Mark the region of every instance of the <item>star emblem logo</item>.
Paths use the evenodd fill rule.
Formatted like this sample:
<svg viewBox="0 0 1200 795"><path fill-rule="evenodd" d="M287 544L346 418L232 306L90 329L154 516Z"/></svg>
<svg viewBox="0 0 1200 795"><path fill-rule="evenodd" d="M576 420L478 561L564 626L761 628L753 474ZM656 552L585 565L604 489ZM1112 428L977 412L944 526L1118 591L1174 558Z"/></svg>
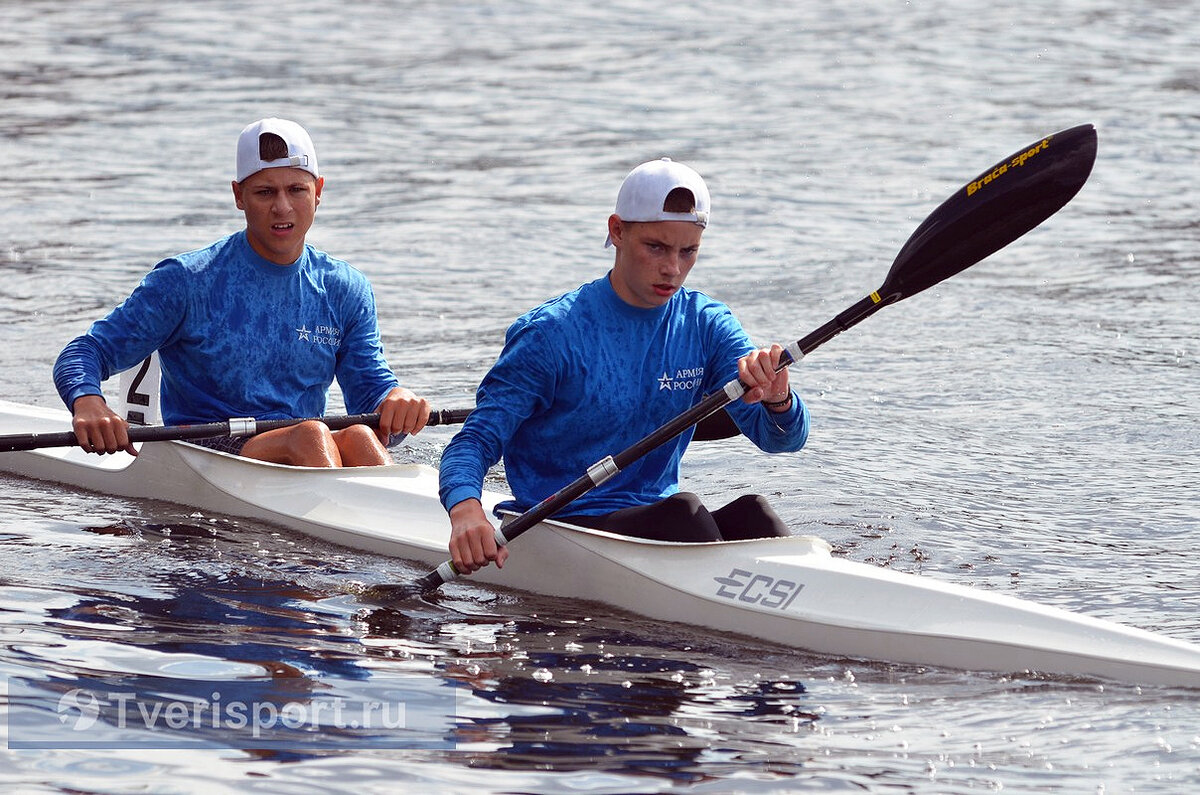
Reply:
<svg viewBox="0 0 1200 795"><path fill-rule="evenodd" d="M311 341L310 335L311 331L307 329L306 325L301 325L303 326L295 330L298 334L298 341Z"/></svg>
<svg viewBox="0 0 1200 795"><path fill-rule="evenodd" d="M669 390L673 389L671 379L668 373L664 372L663 376L658 379L660 391L664 389Z"/></svg>

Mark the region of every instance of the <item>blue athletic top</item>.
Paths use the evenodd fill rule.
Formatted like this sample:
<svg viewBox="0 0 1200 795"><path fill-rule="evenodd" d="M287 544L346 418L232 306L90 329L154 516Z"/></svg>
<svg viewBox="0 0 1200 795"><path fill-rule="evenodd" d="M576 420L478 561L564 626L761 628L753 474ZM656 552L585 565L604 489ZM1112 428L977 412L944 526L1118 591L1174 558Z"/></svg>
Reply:
<svg viewBox="0 0 1200 795"><path fill-rule="evenodd" d="M126 300L65 347L53 368L56 387L69 409L80 395L102 394L100 383L159 350L162 375L160 398L162 419L169 424L215 422L238 416L271 419L314 417L325 413L328 388L336 376L349 414L372 412L398 381L384 359L371 287L366 277L346 263L309 246L295 263L282 267L257 255L241 230L209 246L159 262Z"/></svg>
<svg viewBox="0 0 1200 795"><path fill-rule="evenodd" d="M681 289L662 307L647 309L630 306L616 294L606 276L538 307L518 318L508 330L504 349L478 389L475 410L442 453L439 496L447 510L464 499L480 497L485 474L503 455L505 471L514 499L501 507L525 511L584 474L592 464L637 442L737 376L737 361L755 348L727 306L696 291ZM564 512L573 515L598 515L632 506L652 504L678 491L679 462L694 432L689 430L646 455L572 503ZM807 439L809 419L806 407L796 395L791 410L774 415L760 405L735 401L726 408L741 430L765 452L788 452L800 449Z"/></svg>

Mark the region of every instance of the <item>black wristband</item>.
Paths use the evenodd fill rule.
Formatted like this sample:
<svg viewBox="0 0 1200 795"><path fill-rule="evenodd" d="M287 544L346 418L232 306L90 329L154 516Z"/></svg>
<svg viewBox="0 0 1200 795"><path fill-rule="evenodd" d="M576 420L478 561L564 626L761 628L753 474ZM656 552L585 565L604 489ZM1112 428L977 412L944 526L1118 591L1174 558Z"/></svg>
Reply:
<svg viewBox="0 0 1200 795"><path fill-rule="evenodd" d="M792 403L794 394L790 390L787 397L783 400L775 402L761 401L763 405L769 408L776 408L786 406L790 407Z"/></svg>

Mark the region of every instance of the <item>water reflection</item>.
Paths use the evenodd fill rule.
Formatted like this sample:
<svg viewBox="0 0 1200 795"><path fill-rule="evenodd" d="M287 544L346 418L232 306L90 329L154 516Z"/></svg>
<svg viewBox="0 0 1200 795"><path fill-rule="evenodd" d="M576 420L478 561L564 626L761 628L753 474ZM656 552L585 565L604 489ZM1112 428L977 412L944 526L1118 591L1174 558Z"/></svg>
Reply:
<svg viewBox="0 0 1200 795"><path fill-rule="evenodd" d="M778 775L802 768L806 755L797 747L796 738L808 736L819 717L800 681L751 677L746 681L729 681L729 676L695 662L701 651L685 642L673 642L669 631L655 638L586 620L559 621L526 616L444 616L437 625L408 613L380 609L364 614L369 638L411 642L413 629L428 639L435 628L455 654L439 664L439 674L467 686L476 698L461 717L455 737L472 767L511 770L590 770L635 771L691 783L711 776L706 767L726 756L770 762Z"/></svg>
<svg viewBox="0 0 1200 795"><path fill-rule="evenodd" d="M164 748L219 747L273 749L290 758L332 749L450 747L455 716L454 682L371 669L371 648L360 646L347 613L322 607L329 594L267 571L207 570L199 567L180 572L160 564L193 556L187 540L214 541L211 528L180 522L165 524L124 521L82 529L103 536L132 536L141 540L141 554L128 555L131 588L95 588L66 604L30 605L25 618L40 636L53 633L53 643L28 636L10 647L4 665L14 689L13 710L25 709L13 729L11 742L26 747ZM36 721L55 705L64 718L79 714L74 727Z"/></svg>
<svg viewBox="0 0 1200 795"><path fill-rule="evenodd" d="M725 756L782 770L801 767L807 757L796 741L811 734L820 714L799 680L726 672L701 662L732 650L698 648L693 632L637 626L624 631L613 619L548 619L530 615L479 612L486 604L450 598L414 602L400 610L364 609L351 598L326 583L311 586L289 572L315 557L304 547L264 565L243 557L262 543L261 531L198 521L155 522L127 519L80 528L89 535L131 541L124 555L127 580L104 582L62 603L46 602L25 618L59 641L11 646L4 664L30 687L38 705L57 703L77 689L136 693L140 709L156 713L178 703L307 705L335 697L361 702L391 676L420 675L425 708L440 711L406 734L340 726L263 732L257 745L211 721L187 727L185 740L259 750L258 758L295 760L364 747L455 748L473 766L509 770L634 770L683 782L705 778L700 771ZM103 739L132 747L177 746L181 738L120 726L111 702L99 718L121 732ZM461 691L456 701L437 701L445 689ZM603 606L579 604L576 609L605 615Z"/></svg>

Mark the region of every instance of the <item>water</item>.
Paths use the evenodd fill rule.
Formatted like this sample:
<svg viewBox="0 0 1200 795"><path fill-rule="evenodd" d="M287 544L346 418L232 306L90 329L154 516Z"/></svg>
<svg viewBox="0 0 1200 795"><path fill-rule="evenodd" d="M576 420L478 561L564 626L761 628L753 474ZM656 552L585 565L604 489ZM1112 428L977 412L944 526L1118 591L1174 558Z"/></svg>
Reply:
<svg viewBox="0 0 1200 795"><path fill-rule="evenodd" d="M0 162L4 163L0 249L0 394L12 401L56 405L48 371L61 345L123 296L159 257L205 244L238 226L228 187L236 133L251 119L275 114L304 122L318 144L328 183L311 241L363 268L375 283L388 356L405 383L444 407L467 405L513 316L605 270L604 222L622 174L639 161L669 153L707 175L715 213L692 284L730 303L756 340L795 340L876 287L909 233L950 191L1017 147L1055 130L1090 121L1100 130L1099 161L1081 195L1042 229L957 277L873 318L809 356L795 376L817 424L801 455L767 458L742 441L694 447L686 462L686 485L716 504L750 489L767 493L796 531L823 535L848 557L1001 591L1200 642L1192 551L1200 539L1198 326L1189 302L1198 278L1196 180L1200 142L1200 26L1189 3L1070 0L1059 4L707 2L668 6L628 0L597 6L546 2L248 6L242 3L43 2L0 5ZM1180 792L1200 781L1200 711L1192 694L1112 684L1041 681L823 659L738 638L655 624L596 604L569 604L465 584L404 616L373 613L345 594L346 581L394 581L417 571L405 563L328 545L264 525L1 477L0 674L45 685L101 675L207 675L243 686L263 671L307 685L397 674L461 688L455 749L348 748L302 753L231 750L4 750L0 786L25 791L637 791L963 791ZM432 429L398 455L433 463L450 432Z"/></svg>

